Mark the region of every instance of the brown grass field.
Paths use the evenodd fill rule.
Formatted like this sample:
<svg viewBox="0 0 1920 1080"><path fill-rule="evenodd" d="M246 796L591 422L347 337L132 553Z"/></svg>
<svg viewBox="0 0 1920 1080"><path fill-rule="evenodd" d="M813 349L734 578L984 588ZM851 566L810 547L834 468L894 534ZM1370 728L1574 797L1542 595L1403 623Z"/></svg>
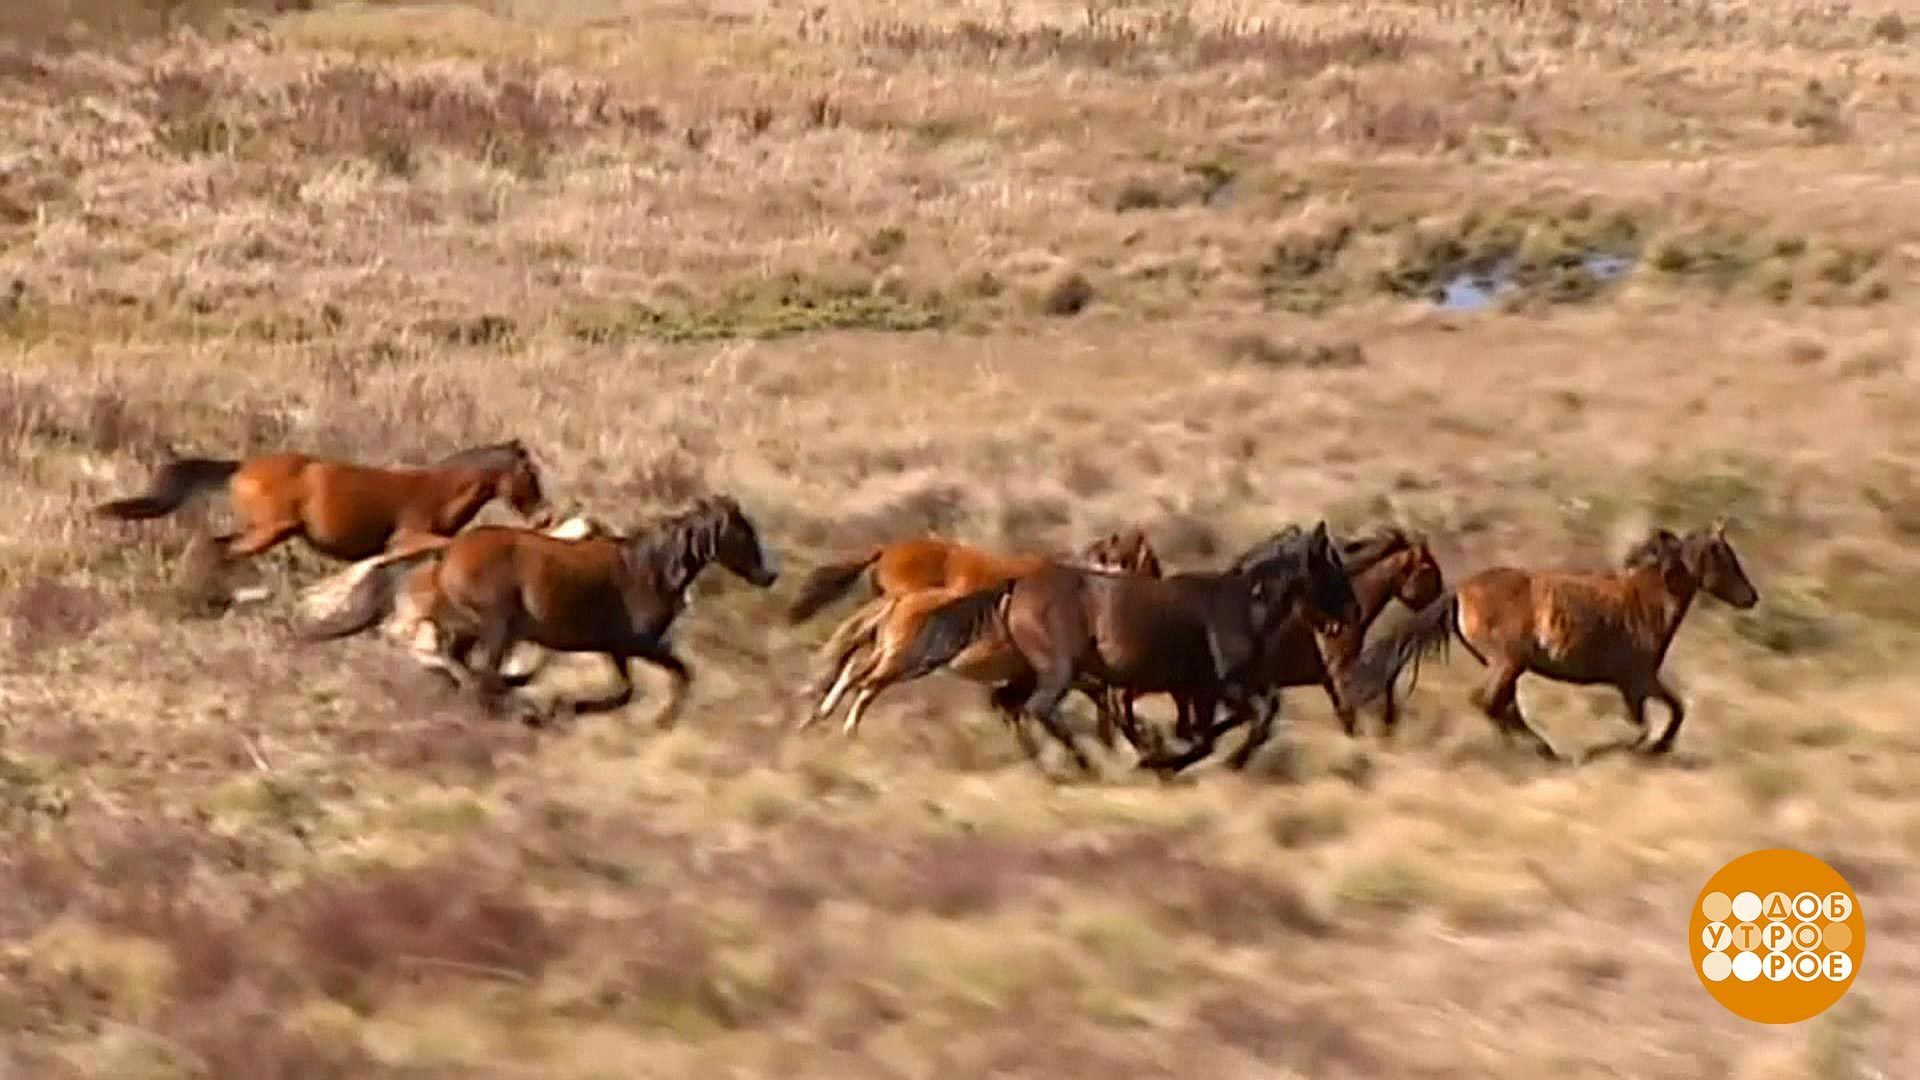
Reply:
<svg viewBox="0 0 1920 1080"><path fill-rule="evenodd" d="M0 18L0 1077L517 1077L1896 1078L1920 1075L1920 673L1920 371L1911 306L1920 294L1920 35L1893 0L1509 0L1272 2L605 0L426 6L21 0ZM1609 564L1653 523L1689 529L1722 512L1763 600L1751 613L1700 602L1666 665L1693 710L1670 760L1621 755L1558 769L1506 748L1465 699L1479 671L1462 650L1423 669L1396 741L1344 738L1319 690L1290 691L1280 736L1244 775L1208 764L1165 784L1102 750L1100 778L1072 782L1056 747L1031 765L968 684L935 676L884 699L852 741L831 725L793 734L811 650L850 604L790 629L779 614L806 567L863 544L931 529L1003 550L1077 547L1098 530L1139 522L1174 567L1207 567L1284 522L1427 529L1452 581L1491 561ZM658 732L659 678L625 711L539 732L482 718L377 637L302 648L288 643L296 590L338 567L289 546L257 563L269 600L233 606L181 556L229 512L214 498L171 520L123 526L88 518L87 504L139 488L164 448L222 456L284 448L406 463L514 435L535 448L555 500L630 525L710 489L736 494L788 566L771 596L714 571L675 634L698 674L678 728ZM1863 972L1838 1007L1790 1028L1748 1024L1711 1000L1687 960L1687 911L1709 874L1738 853L1779 844L1822 855L1859 890L1871 933ZM1616 695L1526 680L1521 701L1559 746L1592 747L1629 733ZM1451 311L1431 299L1462 266L1506 259L1514 285L1487 308ZM591 656L561 659L535 694L603 678ZM1584 268L1593 253L1633 259L1623 278Z"/></svg>

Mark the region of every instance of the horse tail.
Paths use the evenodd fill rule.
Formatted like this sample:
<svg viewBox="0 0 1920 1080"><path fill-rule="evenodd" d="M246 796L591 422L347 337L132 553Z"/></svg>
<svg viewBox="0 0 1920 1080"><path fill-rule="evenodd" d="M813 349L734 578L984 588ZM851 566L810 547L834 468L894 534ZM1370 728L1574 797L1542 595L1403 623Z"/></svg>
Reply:
<svg viewBox="0 0 1920 1080"><path fill-rule="evenodd" d="M196 457L170 459L157 470L143 494L99 503L94 509L96 514L128 520L150 519L171 513L198 492L222 485L241 467L238 460Z"/></svg>
<svg viewBox="0 0 1920 1080"><path fill-rule="evenodd" d="M798 595L787 611L789 624L797 624L810 618L822 608L837 599L849 589L863 572L879 559L883 549L876 547L857 559L817 567L805 579Z"/></svg>
<svg viewBox="0 0 1920 1080"><path fill-rule="evenodd" d="M440 555L450 541L423 545L398 553L378 557L353 586L343 603L333 612L308 622L298 632L300 639L311 642L331 640L364 632L384 619L392 609L400 583L417 562Z"/></svg>
<svg viewBox="0 0 1920 1080"><path fill-rule="evenodd" d="M1391 693L1394 681L1409 662L1417 661L1422 655L1444 652L1457 628L1458 593L1450 589L1432 603L1417 613L1393 634L1363 649L1348 670L1342 694L1350 708L1362 708L1383 694Z"/></svg>
<svg viewBox="0 0 1920 1080"><path fill-rule="evenodd" d="M998 584L960 596L926 612L898 654L899 682L919 678L951 662L978 639L992 624L998 613L1001 602L1010 595L1018 579L1009 579Z"/></svg>

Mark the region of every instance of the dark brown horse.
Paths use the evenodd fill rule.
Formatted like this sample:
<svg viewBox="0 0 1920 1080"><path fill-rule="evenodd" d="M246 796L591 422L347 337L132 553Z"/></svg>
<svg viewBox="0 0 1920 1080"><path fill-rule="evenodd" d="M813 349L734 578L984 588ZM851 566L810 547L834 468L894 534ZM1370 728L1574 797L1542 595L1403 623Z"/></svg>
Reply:
<svg viewBox="0 0 1920 1080"><path fill-rule="evenodd" d="M1359 603L1358 621L1325 638L1318 634L1308 620L1295 616L1284 620L1274 632L1262 640L1251 681L1264 692L1273 695L1286 688L1321 685L1348 736L1358 735L1357 713L1341 698L1334 673L1346 671L1358 656L1368 630L1394 599L1416 613L1435 601L1445 588L1444 576L1425 538L1389 526L1369 536L1341 544L1342 560ZM1390 734L1398 722L1392 695L1387 696L1381 727Z"/></svg>
<svg viewBox="0 0 1920 1080"><path fill-rule="evenodd" d="M896 596L933 588L952 588L963 594L1027 574L1052 560L1047 555L1031 554L1005 556L933 535L875 546L856 558L817 567L805 579L788 612L789 623L801 623L846 593L865 574L872 596Z"/></svg>
<svg viewBox="0 0 1920 1080"><path fill-rule="evenodd" d="M1218 704L1244 709L1246 698L1235 689L1257 655L1257 642L1279 620L1301 609L1326 632L1357 619L1357 601L1323 522L1310 533L1294 527L1274 535L1228 571L1186 572L1155 579L1049 564L1025 576L952 600L927 614L900 662L907 680L948 665L997 635L1009 643L1020 663L993 698L999 708L1035 718L1089 772L1092 765L1055 714L1065 694L1078 685L1171 695L1197 722L1209 726Z"/></svg>
<svg viewBox="0 0 1920 1080"><path fill-rule="evenodd" d="M842 730L849 735L856 733L861 717L877 696L899 680L904 670L900 665L907 643L913 639L925 614L969 591L946 586L875 597L842 622L823 649L837 674L814 710L800 721L801 730L832 714L841 697L851 688L855 695ZM1078 564L1112 572L1157 578L1163 575L1162 566L1145 533L1136 527L1112 532L1095 540L1084 550ZM985 639L946 667L948 671L991 685L1012 677L1002 673L1017 669L1003 641ZM1101 737L1110 747L1113 743L1112 722L1104 696L1095 696L1100 707ZM809 694L818 690L818 683L808 688Z"/></svg>
<svg viewBox="0 0 1920 1080"><path fill-rule="evenodd" d="M1665 529L1655 530L1629 552L1620 569L1608 572L1532 570L1501 566L1481 570L1420 612L1401 632L1364 650L1347 676L1344 697L1355 708L1391 691L1397 674L1412 658L1442 649L1456 636L1489 671L1486 682L1470 698L1508 740L1516 733L1527 735L1542 756L1556 760L1560 755L1523 717L1517 701L1517 680L1529 673L1572 685L1610 685L1617 689L1645 742L1647 699L1657 698L1669 709L1669 724L1648 749L1652 754L1670 751L1685 716L1684 705L1658 674L1672 642L1696 595L1702 591L1738 609L1752 608L1760 598L1725 534L1725 522L1680 537Z"/></svg>
<svg viewBox="0 0 1920 1080"><path fill-rule="evenodd" d="M1357 735L1357 715L1340 694L1338 677L1353 665L1368 629L1394 598L1417 612L1435 600L1445 587L1442 573L1425 540L1389 526L1370 536L1340 543L1341 559L1360 605L1357 620L1328 634L1298 612L1280 621L1263 639L1245 681L1253 700L1251 709L1234 711L1207 731L1194 732L1190 717L1183 713L1175 732L1190 742L1187 751L1157 751L1150 763L1166 771L1177 771L1207 757L1220 736L1250 718L1257 722L1254 730L1229 761L1232 766L1242 769L1264 742L1279 711L1281 692L1288 687L1321 685L1348 735ZM1390 734L1398 722L1393 696L1387 696L1382 726Z"/></svg>
<svg viewBox="0 0 1920 1080"><path fill-rule="evenodd" d="M143 494L98 504L95 513L124 520L143 520L168 515L201 491L225 487L233 508L244 523L242 531L213 538L224 560L254 557L298 536L323 555L348 562L366 559L388 549L398 537L452 536L466 526L489 501L499 498L540 528L548 505L538 471L520 439L507 442L464 449L428 467L376 467L288 452L240 460L177 456L160 467Z"/></svg>
<svg viewBox="0 0 1920 1080"><path fill-rule="evenodd" d="M666 635L686 604L687 592L703 569L713 561L761 589L773 585L779 574L756 529L733 498L721 494L700 499L692 507L630 537L597 536L575 540L558 539L528 529L479 527L449 539L439 538L368 570L339 614L310 624L302 633L309 640L326 640L363 632L385 619L403 580L416 611L433 624L447 671L468 670L481 701L495 706L507 689L500 670L510 648L521 639L555 652L598 652L614 666L621 688L613 698L575 706L581 711L620 708L632 698L631 660L644 660L673 677L673 694L658 723L671 727L693 674L671 648ZM412 576L414 564L430 558L431 578ZM478 647L478 663L469 665L465 658Z"/></svg>

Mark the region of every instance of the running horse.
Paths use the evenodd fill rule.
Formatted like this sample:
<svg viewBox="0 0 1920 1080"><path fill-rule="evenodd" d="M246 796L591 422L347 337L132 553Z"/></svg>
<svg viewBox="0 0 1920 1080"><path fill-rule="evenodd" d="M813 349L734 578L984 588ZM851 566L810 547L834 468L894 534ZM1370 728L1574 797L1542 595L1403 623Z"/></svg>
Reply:
<svg viewBox="0 0 1920 1080"><path fill-rule="evenodd" d="M1322 633L1332 633L1358 619L1358 602L1323 521L1309 533L1294 526L1271 536L1226 571L1188 571L1154 579L1051 563L1029 574L946 602L927 613L897 659L901 682L982 653L1005 653L1010 677L994 694L994 703L1020 734L1019 716L1031 716L1090 773L1091 763L1055 715L1062 698L1077 686L1115 688L1137 694L1168 693L1196 723L1209 725L1219 704L1245 711L1248 701L1240 686L1257 655L1257 644L1281 618L1304 611ZM1159 768L1157 756L1142 760L1143 767Z"/></svg>
<svg viewBox="0 0 1920 1080"><path fill-rule="evenodd" d="M1653 697L1667 707L1670 722L1646 750L1657 755L1671 750L1685 716L1684 704L1658 674L1674 637L1697 595L1703 592L1737 609L1751 609L1760 598L1725 533L1725 520L1682 536L1660 527L1630 549L1619 568L1599 573L1494 566L1481 570L1422 610L1398 633L1364 650L1346 677L1345 698L1356 707L1392 690L1397 673L1414 657L1443 649L1456 636L1488 671L1486 681L1469 696L1507 741L1516 733L1527 737L1542 757L1559 761L1560 755L1524 718L1517 700L1517 681L1529 672L1568 685L1611 685L1620 695L1643 743L1649 733L1645 705Z"/></svg>
<svg viewBox="0 0 1920 1080"><path fill-rule="evenodd" d="M429 615L438 598L434 584L435 564L417 561L397 594L391 616L381 625L382 636L406 648L421 666L440 672L458 685L464 675L441 656L440 636ZM315 622L331 617L354 598L356 588L367 575L391 561L410 558L410 551L384 552L356 563L300 591L299 606L307 620ZM618 531L600 519L585 513L575 513L542 530L547 536L570 540L599 536L619 536ZM502 676L509 686L525 685L544 666L549 654L528 643L522 643L523 651L533 651L534 659L519 672Z"/></svg>
<svg viewBox="0 0 1920 1080"><path fill-rule="evenodd" d="M156 471L144 493L101 503L93 508L97 515L124 520L147 520L170 514L201 492L223 487L244 528L212 538L222 562L256 557L297 536L318 553L342 561L357 561L410 544L417 537L452 537L471 522L487 503L500 498L537 528L545 526L550 515L539 472L523 442L518 439L464 449L425 467L380 467L292 452L273 453L244 460L173 456Z"/></svg>
<svg viewBox="0 0 1920 1080"><path fill-rule="evenodd" d="M820 566L807 575L788 611L789 624L802 623L849 591L864 575L873 598L896 596L928 589L951 588L966 593L1028 574L1053 560L1049 556L1037 554L1001 555L942 537L926 536L876 546L853 558Z"/></svg>
<svg viewBox="0 0 1920 1080"><path fill-rule="evenodd" d="M802 730L833 713L847 690L858 687L842 731L852 736L875 698L899 679L897 662L904 643L916 633L921 617L938 606L971 590L963 586L944 585L879 595L866 603L838 626L820 652L830 660L825 670L832 675L814 681L804 692L811 697L832 679L816 708L799 722ZM1101 536L1085 548L1076 562L1092 568L1156 578L1164 573L1157 554L1141 528L1127 528ZM991 686L1007 678L1004 652L983 649L970 661L950 664L953 673ZM1099 709L1100 737L1107 746L1113 746L1116 693L1089 691ZM1128 738L1138 740L1131 729Z"/></svg>
<svg viewBox="0 0 1920 1080"><path fill-rule="evenodd" d="M310 642L336 639L366 631L387 617L403 582L420 616L432 624L445 669L492 710L510 688L502 674L503 662L514 644L525 640L553 652L600 653L613 666L621 687L611 698L574 705L575 712L616 710L632 699L631 661L641 660L665 671L673 681L672 697L657 721L661 728L672 727L694 674L672 649L667 634L687 603L687 592L708 564L716 563L759 589L777 582L778 566L735 498L713 494L629 537L598 535L568 541L523 528L485 526L448 538L433 538L368 570L341 611L303 627L299 635ZM477 664L467 662L477 648Z"/></svg>

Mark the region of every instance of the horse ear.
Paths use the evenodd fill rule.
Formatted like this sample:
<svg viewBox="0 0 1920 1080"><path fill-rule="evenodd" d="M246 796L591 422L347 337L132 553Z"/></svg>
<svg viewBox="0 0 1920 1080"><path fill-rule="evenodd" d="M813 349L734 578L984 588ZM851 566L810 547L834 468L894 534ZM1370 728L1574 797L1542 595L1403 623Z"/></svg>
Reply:
<svg viewBox="0 0 1920 1080"><path fill-rule="evenodd" d="M1711 531L1715 538L1720 539L1724 539L1726 531L1730 523L1728 518L1724 515L1716 518L1710 527Z"/></svg>

